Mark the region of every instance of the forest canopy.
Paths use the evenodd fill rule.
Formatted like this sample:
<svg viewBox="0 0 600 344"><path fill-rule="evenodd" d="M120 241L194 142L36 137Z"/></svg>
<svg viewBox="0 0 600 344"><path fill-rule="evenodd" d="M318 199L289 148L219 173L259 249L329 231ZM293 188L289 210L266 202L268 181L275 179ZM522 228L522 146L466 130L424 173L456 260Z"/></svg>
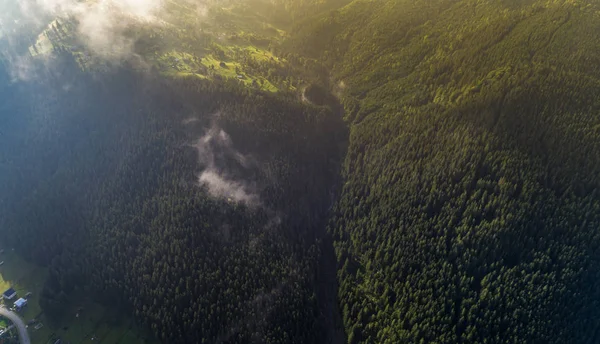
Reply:
<svg viewBox="0 0 600 344"><path fill-rule="evenodd" d="M43 27L29 28L3 52L0 101L0 227L6 239L28 259L49 269L41 301L43 311L61 318L68 300L85 296L120 308L166 343L593 343L599 341L600 277L600 59L600 6L592 1L309 0L233 1L221 2L174 1L158 9L147 7L147 19L111 32L128 43L125 55L99 50L81 35L85 17L75 10Z"/></svg>
<svg viewBox="0 0 600 344"><path fill-rule="evenodd" d="M599 52L593 37L600 23L596 4L581 2L517 2L437 1L433 2L383 1L356 1L300 27L300 34L288 43L288 49L325 61L338 81L345 86L342 98L351 127L350 143L344 166L344 188L329 228L334 234L339 267L340 301L349 342L478 342L596 342L598 289L599 161L598 110L599 74L594 61Z"/></svg>

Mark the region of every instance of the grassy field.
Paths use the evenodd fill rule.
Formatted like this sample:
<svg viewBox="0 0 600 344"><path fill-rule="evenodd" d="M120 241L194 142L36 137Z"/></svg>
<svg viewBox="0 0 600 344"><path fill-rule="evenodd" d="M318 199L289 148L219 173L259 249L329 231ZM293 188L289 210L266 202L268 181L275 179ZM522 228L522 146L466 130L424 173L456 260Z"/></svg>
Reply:
<svg viewBox="0 0 600 344"><path fill-rule="evenodd" d="M47 271L44 268L31 264L22 259L21 257L8 248L4 253L0 254L0 261L5 261L0 268L0 293L11 287L17 292L17 297L9 301L5 300L6 306L12 306L13 301L20 297L24 297L28 292L32 293L28 300L28 305L21 314L26 321L37 317L41 312L39 305L39 296L46 278Z"/></svg>
<svg viewBox="0 0 600 344"><path fill-rule="evenodd" d="M221 60L217 59L211 54L207 54L201 57L197 57L189 53L178 51L172 51L155 57L154 62L165 75L172 76L187 76L194 75L201 78L211 79L215 74L223 78L236 79L248 87L258 87L266 91L273 92L277 92L278 88L262 76L251 75L244 71L241 64L229 58ZM252 52L253 58L266 60L272 58L272 53L260 49L248 46L243 49ZM224 49L226 52L230 49Z"/></svg>
<svg viewBox="0 0 600 344"><path fill-rule="evenodd" d="M39 298L47 273L46 269L27 262L10 249L5 249L5 252L0 254L0 261L4 262L0 267L0 293L11 287L17 291L17 297L12 300L4 300L6 306L11 307L17 298L24 297L29 291L28 304L19 314L26 323L35 319L37 324L42 324L42 328L36 329L34 324L29 326L29 330L33 344L41 344L52 343L60 337L65 342L76 344L82 343L121 344L132 344L155 343L157 342L147 336L141 335L142 331L137 328L132 320L96 303L89 301L84 301L78 304L69 306L65 317L57 323L46 318L39 305ZM0 328L9 325L6 320L0 318Z"/></svg>
<svg viewBox="0 0 600 344"><path fill-rule="evenodd" d="M127 344L132 344L155 343L157 342L147 336L141 335L141 332L130 319L125 318L96 303L91 302L87 302L69 309L68 314L59 325L55 325L54 328L46 327L36 331L32 331L32 343L39 344L50 342L58 338L70 343L76 343ZM44 321L46 317L42 316L40 320ZM83 310L79 311L80 306Z"/></svg>
<svg viewBox="0 0 600 344"><path fill-rule="evenodd" d="M172 0L165 2L165 11L161 17L166 23L160 27L140 25L136 28L144 37L136 47L136 52L145 58L159 69L163 75L174 77L191 75L206 79L222 78L236 79L245 86L271 92L282 90L295 91L295 87L286 85L272 78L272 74L266 72L267 68L284 69L288 62L269 51L269 42L279 41L286 35L285 31L275 27L254 11L244 6L223 7L210 5L210 10L203 6L195 7L184 1ZM101 59L97 53L88 49L75 39L76 24L68 20L56 19L48 24L45 30L39 34L29 51L32 56L42 56L51 54L55 50L69 51L83 70L90 71L105 70ZM245 56L267 66L264 70L243 70ZM212 15L205 17L203 13L208 10Z"/></svg>

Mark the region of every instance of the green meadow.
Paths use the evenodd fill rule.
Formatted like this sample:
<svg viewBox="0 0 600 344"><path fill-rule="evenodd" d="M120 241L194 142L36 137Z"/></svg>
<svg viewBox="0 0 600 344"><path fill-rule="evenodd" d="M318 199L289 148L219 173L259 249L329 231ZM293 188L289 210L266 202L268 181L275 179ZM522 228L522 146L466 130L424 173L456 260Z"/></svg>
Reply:
<svg viewBox="0 0 600 344"><path fill-rule="evenodd" d="M110 309L89 300L84 300L67 305L68 309L63 319L56 321L46 318L39 304L39 299L47 273L45 268L29 263L11 249L6 249L0 256L0 282L0 293L12 287L17 292L17 296L11 300L2 300L9 309L17 299L25 296L29 293L27 306L18 313L28 326L31 339L33 344L53 343L58 339L75 344L81 343L122 344L135 344L154 343L153 339L143 333L134 323L131 319ZM0 317L0 328L6 327L11 323L7 320Z"/></svg>

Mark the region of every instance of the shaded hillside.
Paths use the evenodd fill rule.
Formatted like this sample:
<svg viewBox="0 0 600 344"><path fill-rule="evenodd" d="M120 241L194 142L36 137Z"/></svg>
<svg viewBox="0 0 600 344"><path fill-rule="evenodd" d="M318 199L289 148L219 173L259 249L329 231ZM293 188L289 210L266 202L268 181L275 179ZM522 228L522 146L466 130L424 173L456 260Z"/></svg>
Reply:
<svg viewBox="0 0 600 344"><path fill-rule="evenodd" d="M26 67L28 81L9 82L9 73L0 72L0 227L8 240L33 260L50 268L42 299L43 310L54 317L63 316L64 304L87 294L132 314L161 340L170 343L316 343L344 337L336 328L331 256L336 256L339 301L348 343L598 343L600 279L600 68L600 6L590 1L358 0L256 2L215 2L209 7L187 2L169 2L158 13L160 26L135 20L116 36L133 40L131 54L110 62L78 35L78 18L51 22L42 35L25 35L14 44L26 64L15 65L3 54L4 67ZM348 134L338 114L339 105L326 89L340 97L350 129ZM322 231L327 223L334 242Z"/></svg>
<svg viewBox="0 0 600 344"><path fill-rule="evenodd" d="M246 91L235 83L206 82L196 78L166 79L136 71L129 66L106 73L93 75L82 72L66 54L52 70L61 72L59 78L48 75L31 82L20 82L9 86L13 96L3 99L2 123L12 123L13 135L1 136L2 152L1 216L4 235L32 260L50 267L41 302L45 313L55 317L63 316L64 306L86 294L131 313L165 343L227 342L300 343L324 341L329 334L322 310L317 270L321 255L321 241L346 138L342 118L326 109L303 106L292 96L278 96Z"/></svg>
<svg viewBox="0 0 600 344"><path fill-rule="evenodd" d="M597 341L600 256L598 230L600 223L600 200L597 191L600 182L599 49L600 17L596 3L581 1L530 2L430 1L354 1L349 5L304 24L286 47L289 52L320 59L332 69L347 111L347 120L352 123L349 149L344 168L346 182L331 225L339 261L340 298L349 342L434 342L443 343L470 342L584 343Z"/></svg>

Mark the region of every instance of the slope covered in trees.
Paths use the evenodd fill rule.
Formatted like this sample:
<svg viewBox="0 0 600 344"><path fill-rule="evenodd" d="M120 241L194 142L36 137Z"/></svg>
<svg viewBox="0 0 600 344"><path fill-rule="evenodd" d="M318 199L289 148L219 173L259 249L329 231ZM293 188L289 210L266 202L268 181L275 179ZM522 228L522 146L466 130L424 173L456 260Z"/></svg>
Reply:
<svg viewBox="0 0 600 344"><path fill-rule="evenodd" d="M0 227L17 248L51 270L43 295L43 310L60 317L63 304L84 294L122 307L166 342L294 343L339 342L342 336L335 331L335 281L330 281L329 246L335 246L339 301L348 343L593 343L599 341L600 217L600 68L600 7L592 1L356 0L256 2L226 2L214 24L212 57L246 61L239 65L299 93L271 95L216 77L209 81L191 72L170 80L132 65L84 73L66 48L55 49L56 65L42 65L30 82L8 83L8 74L0 75ZM260 43L267 50L221 50L266 17L281 25L296 25L285 35L264 22ZM329 83L341 100L350 130L347 138L334 101L324 90ZM193 51L195 35L174 26L167 29ZM336 186L340 169L343 179L339 198ZM218 27L229 26L226 41ZM327 223L334 243L322 231ZM141 40L151 56L155 47ZM309 11L329 11L314 17Z"/></svg>
<svg viewBox="0 0 600 344"><path fill-rule="evenodd" d="M288 52L323 60L332 70L351 124L350 144L344 167L345 185L330 227L335 236L339 267L340 301L350 343L453 343L462 342L585 343L598 341L598 304L600 200L597 192L600 181L599 53L600 7L592 1L358 1L298 26L298 35L287 43Z"/></svg>
<svg viewBox="0 0 600 344"><path fill-rule="evenodd" d="M287 343L318 342L330 336L324 298L331 300L329 292L319 284L317 270L322 256L320 243L340 163L345 134L340 115L324 107L308 107L300 104L292 94L275 96L245 91L235 83L210 83L196 78L169 80L127 67L108 73L93 75L82 72L67 54L59 66L53 66L51 73L31 82L12 83L3 94L3 128L11 127L2 138L2 226L5 237L34 261L48 266L50 274L43 291L42 307L49 315L61 316L66 304L86 295L120 307L122 311L133 313L138 321L150 328L160 340L170 343L236 342Z"/></svg>

